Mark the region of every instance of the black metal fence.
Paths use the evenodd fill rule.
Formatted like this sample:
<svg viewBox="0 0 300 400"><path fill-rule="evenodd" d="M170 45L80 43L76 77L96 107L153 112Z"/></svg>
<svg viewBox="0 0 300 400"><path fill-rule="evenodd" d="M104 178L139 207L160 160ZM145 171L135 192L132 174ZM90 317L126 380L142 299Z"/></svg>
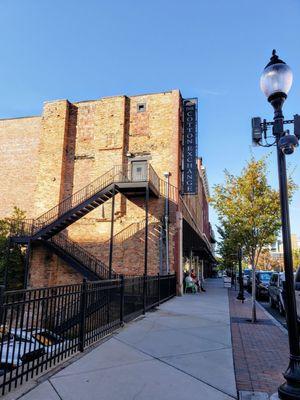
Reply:
<svg viewBox="0 0 300 400"><path fill-rule="evenodd" d="M68 357L79 351L83 351L87 347L108 334L121 325L174 296L176 292L176 279L175 275L158 276L121 277L116 279L78 284L23 290L0 292L0 386L2 395L26 381L61 362Z"/></svg>

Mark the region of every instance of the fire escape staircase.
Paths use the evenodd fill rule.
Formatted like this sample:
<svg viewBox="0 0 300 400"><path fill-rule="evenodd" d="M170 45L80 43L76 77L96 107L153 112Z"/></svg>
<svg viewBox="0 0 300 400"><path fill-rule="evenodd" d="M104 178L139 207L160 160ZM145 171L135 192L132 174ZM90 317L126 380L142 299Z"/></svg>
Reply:
<svg viewBox="0 0 300 400"><path fill-rule="evenodd" d="M57 205L46 212L34 220L26 220L20 223L11 222L11 231L10 240L15 243L24 244L34 241L40 241L89 279L95 280L100 279L107 279L108 273L108 267L98 259L76 243L70 240L66 235L61 232L66 228L113 197L119 192L128 197L140 195L145 193L147 187L151 196L159 197L159 178L151 166L147 163L147 168L140 174L133 174L132 169L128 165L116 166L86 186L65 199Z"/></svg>
<svg viewBox="0 0 300 400"><path fill-rule="evenodd" d="M62 259L68 264L72 266L76 271L80 273L89 280L109 279L109 269L107 265L84 248L77 243L68 238L64 232L61 232L56 235L52 237L48 240L41 239L41 241L46 247L57 255ZM116 278L116 275L113 271L112 278Z"/></svg>

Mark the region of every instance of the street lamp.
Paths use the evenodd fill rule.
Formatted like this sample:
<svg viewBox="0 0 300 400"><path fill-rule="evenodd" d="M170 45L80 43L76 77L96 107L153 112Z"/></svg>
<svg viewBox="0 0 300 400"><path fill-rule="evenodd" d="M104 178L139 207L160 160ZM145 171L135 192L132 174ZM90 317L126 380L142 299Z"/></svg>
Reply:
<svg viewBox="0 0 300 400"><path fill-rule="evenodd" d="M283 400L300 399L300 354L299 339L297 321L297 313L294 288L293 266L289 215L288 192L285 155L293 153L300 137L299 122L299 116L295 115L294 120L284 121L282 108L292 84L293 77L291 69L288 65L278 58L274 49L271 58L263 72L260 81L261 89L274 109L274 115L273 122L259 121L261 118L252 118L252 136L254 144L268 147L274 145L277 147L277 154L281 211L282 233L284 253L285 285L286 310L290 355L289 365L284 375L286 382L281 385L278 389L279 398ZM272 125L274 139L276 140L272 143L268 143L267 128ZM284 124L294 123L294 136L284 129ZM263 132L264 134L265 144L263 144Z"/></svg>

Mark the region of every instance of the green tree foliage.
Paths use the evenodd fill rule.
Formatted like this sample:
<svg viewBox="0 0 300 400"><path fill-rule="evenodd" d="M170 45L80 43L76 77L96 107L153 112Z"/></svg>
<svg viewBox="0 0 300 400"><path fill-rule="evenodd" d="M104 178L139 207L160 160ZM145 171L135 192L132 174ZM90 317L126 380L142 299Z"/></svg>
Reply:
<svg viewBox="0 0 300 400"><path fill-rule="evenodd" d="M9 255L8 252L8 241L10 229L11 222L9 221L13 220L15 228L20 225L26 216L24 212L18 208L14 206L13 212L10 218L1 219L0 222L0 280L1 284L5 284L5 273L7 270L7 289L19 289L23 287L24 275L24 269L25 249L21 246L14 246L10 248Z"/></svg>
<svg viewBox="0 0 300 400"><path fill-rule="evenodd" d="M219 236L222 239L218 243L218 252L221 258L221 262L224 268L222 268L231 271L236 267L238 252L238 243L236 239L233 234L233 231L231 230L229 225L224 222L222 226L218 226L217 229Z"/></svg>
<svg viewBox="0 0 300 400"><path fill-rule="evenodd" d="M296 268L300 267L300 249L297 249L293 250L293 261L294 269L298 269Z"/></svg>
<svg viewBox="0 0 300 400"><path fill-rule="evenodd" d="M280 205L279 192L271 187L268 183L267 176L267 169L265 159L257 160L253 158L247 164L239 176L232 175L227 171L225 171L225 184L214 185L214 193L211 202L217 213L223 229L230 237L230 243L236 243L235 248L240 244L243 248L243 254L248 260L252 267L254 274L260 254L263 248L273 243L278 235L281 226L280 215ZM252 321L256 322L255 295L255 287L254 283L252 287L253 297L253 306ZM289 196L292 197L295 186L291 178L289 181Z"/></svg>

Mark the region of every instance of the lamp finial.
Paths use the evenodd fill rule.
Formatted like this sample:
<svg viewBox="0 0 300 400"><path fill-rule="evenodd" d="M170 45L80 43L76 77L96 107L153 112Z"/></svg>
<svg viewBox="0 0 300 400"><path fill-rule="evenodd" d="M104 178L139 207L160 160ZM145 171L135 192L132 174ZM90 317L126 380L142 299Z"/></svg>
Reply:
<svg viewBox="0 0 300 400"><path fill-rule="evenodd" d="M285 64L285 62L280 59L279 58L277 54L276 53L276 49L273 49L272 51L272 55L269 62L266 66L265 68L266 68L272 65L277 64Z"/></svg>

